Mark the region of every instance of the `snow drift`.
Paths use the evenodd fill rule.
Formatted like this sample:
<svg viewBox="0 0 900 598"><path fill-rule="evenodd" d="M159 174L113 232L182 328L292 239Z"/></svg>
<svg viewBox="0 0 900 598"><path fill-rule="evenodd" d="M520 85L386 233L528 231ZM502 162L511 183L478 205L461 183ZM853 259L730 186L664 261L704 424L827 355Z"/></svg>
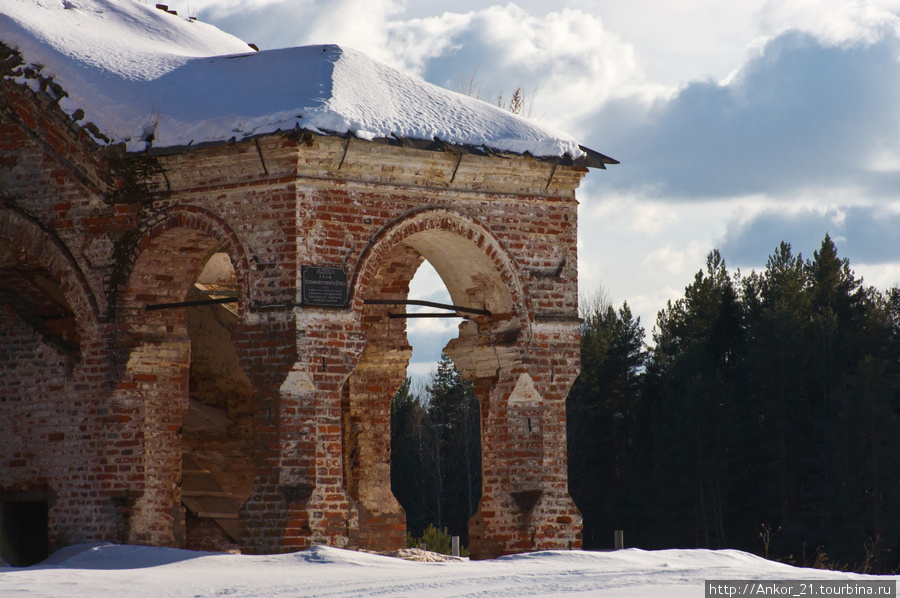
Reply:
<svg viewBox="0 0 900 598"><path fill-rule="evenodd" d="M552 551L510 556L490 561L412 562L389 557L319 546L294 554L255 556L194 552L174 549L102 544L74 546L59 551L44 563L25 569L0 568L0 595L21 597L54 596L102 598L127 596L137 598L162 596L185 597L350 597L379 596L387 598L406 596L453 597L600 596L632 596L682 598L703 596L705 579L822 579L841 580L864 579L854 574L796 568L734 550L675 550L647 551L632 549L610 552Z"/></svg>

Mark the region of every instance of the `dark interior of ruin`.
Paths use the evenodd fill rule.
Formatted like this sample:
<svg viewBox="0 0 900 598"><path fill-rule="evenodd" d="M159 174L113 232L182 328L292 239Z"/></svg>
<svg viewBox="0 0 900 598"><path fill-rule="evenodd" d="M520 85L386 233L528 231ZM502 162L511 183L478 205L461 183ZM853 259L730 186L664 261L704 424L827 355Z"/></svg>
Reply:
<svg viewBox="0 0 900 598"><path fill-rule="evenodd" d="M48 516L49 508L48 501L38 496L9 496L0 496L0 559L14 566L29 566L40 562L49 556L48 526Z"/></svg>

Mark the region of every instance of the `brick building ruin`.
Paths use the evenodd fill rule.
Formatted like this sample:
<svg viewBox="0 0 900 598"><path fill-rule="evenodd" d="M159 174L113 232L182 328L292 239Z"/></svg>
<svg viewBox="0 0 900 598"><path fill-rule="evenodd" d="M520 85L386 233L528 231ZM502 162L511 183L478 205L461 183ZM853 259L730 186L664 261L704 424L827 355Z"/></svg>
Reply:
<svg viewBox="0 0 900 598"><path fill-rule="evenodd" d="M445 351L473 384L482 412L483 494L470 526L470 552L476 559L538 549L580 548L580 514L567 492L565 397L580 368L576 243L576 188L588 168L614 162L591 151L580 158L544 159L430 141L291 131L188 147L128 153L122 144L99 144L94 126L62 111L53 81L33 72L30 86L17 81L24 60L13 47L0 44L0 506L6 555L30 548L40 555L74 543L99 540L193 548L229 541L254 554L295 551L319 542L345 548L388 549L405 546L405 515L390 488L390 400L405 378L411 353L403 316L411 278L425 259L439 272L464 323ZM22 538L47 538L36 548Z"/></svg>

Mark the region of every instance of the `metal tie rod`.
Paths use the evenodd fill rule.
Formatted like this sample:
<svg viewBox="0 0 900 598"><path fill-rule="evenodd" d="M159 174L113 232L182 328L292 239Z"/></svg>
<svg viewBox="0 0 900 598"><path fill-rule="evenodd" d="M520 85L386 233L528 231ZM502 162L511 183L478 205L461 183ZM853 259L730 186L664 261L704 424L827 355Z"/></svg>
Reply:
<svg viewBox="0 0 900 598"><path fill-rule="evenodd" d="M226 297L222 298L219 298L170 303L147 305L145 308L146 311L153 311L166 309L170 309L199 306L232 303L237 303L240 299L236 297Z"/></svg>
<svg viewBox="0 0 900 598"><path fill-rule="evenodd" d="M472 308L421 300L394 300L366 299L363 304L382 305L412 305L430 307L479 315L492 316L491 312L487 310ZM418 317L413 314L409 314L408 317ZM442 314L437 317L444 316Z"/></svg>

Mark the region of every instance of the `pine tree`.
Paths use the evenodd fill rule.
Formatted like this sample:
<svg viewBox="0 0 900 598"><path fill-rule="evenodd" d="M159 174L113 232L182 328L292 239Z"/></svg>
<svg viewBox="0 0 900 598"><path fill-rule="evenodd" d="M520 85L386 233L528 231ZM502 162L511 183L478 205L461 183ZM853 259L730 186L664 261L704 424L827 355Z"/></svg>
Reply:
<svg viewBox="0 0 900 598"><path fill-rule="evenodd" d="M581 344L582 370L567 398L567 422L570 492L584 517L584 544L586 548L603 548L611 542L613 529L618 529L623 525L625 504L620 498L620 486L624 478L640 375L645 361L644 331L638 318L634 318L626 303L617 311L599 295L584 307Z"/></svg>
<svg viewBox="0 0 900 598"><path fill-rule="evenodd" d="M793 256L790 244L782 242L768 261L765 272L744 280L743 292L748 314L747 390L750 409L748 421L752 441L748 448L751 458L751 483L758 490L752 495L751 512L756 522L782 530L780 539L791 538L795 530L804 527L800 520L803 507L803 476L805 441L810 433L810 409L806 400L810 353L807 328L810 317L809 275L801 255Z"/></svg>
<svg viewBox="0 0 900 598"><path fill-rule="evenodd" d="M738 461L744 439L740 422L744 407L739 391L744 339L743 308L724 261L717 250L708 254L706 272L699 271L683 297L659 313L655 335L656 346L651 354L645 391L653 432L647 465L660 482L647 496L654 511L659 513L670 512L663 518L648 521L663 531L661 539L690 536L690 542L696 546L719 547L727 545L733 534L729 526L730 514L737 506L733 494L737 479L746 472ZM660 494L662 484L672 489Z"/></svg>
<svg viewBox="0 0 900 598"><path fill-rule="evenodd" d="M432 494L431 468L426 467L426 456L432 436L426 410L420 398L413 393L411 387L411 379L407 378L393 398L391 405L391 478L392 492L406 512L408 530L415 535L420 535L432 518L432 514L435 509Z"/></svg>
<svg viewBox="0 0 900 598"><path fill-rule="evenodd" d="M751 549L762 525L778 531L759 548L774 556L811 564L814 555L826 555L847 567L855 563L869 571L887 571L897 567L900 527L900 289L886 296L862 285L827 235L811 261L793 255L790 245L783 242L770 257L764 272L730 278L720 256L714 251L683 296L659 313L654 347L645 372L628 468L638 474L629 485L630 501L645 510L644 527L630 537L644 538L646 547L689 545Z"/></svg>
<svg viewBox="0 0 900 598"><path fill-rule="evenodd" d="M442 354L436 371L427 387L430 396L428 407L429 418L435 431L434 462L439 478L436 482L436 489L440 497L438 517L435 523L438 528L448 527L452 535L459 535L465 539L468 533L468 519L476 512L481 493L480 408L470 381L463 379L450 358Z"/></svg>
<svg viewBox="0 0 900 598"><path fill-rule="evenodd" d="M419 537L430 523L439 529L448 528L451 534L461 536L464 545L468 541L468 520L477 510L481 494L480 409L470 382L464 380L448 357L443 355L424 393L417 396L412 392L409 379L401 386L392 401L392 465L391 469L392 491L406 512L408 533Z"/></svg>

